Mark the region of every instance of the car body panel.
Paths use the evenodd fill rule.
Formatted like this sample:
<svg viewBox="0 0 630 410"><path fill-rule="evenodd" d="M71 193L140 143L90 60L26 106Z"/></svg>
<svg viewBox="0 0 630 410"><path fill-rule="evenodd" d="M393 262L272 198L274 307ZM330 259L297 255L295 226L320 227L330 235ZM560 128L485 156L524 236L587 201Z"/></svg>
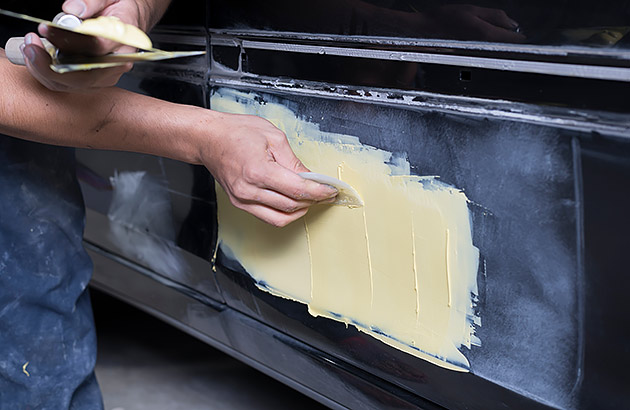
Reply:
<svg viewBox="0 0 630 410"><path fill-rule="evenodd" d="M625 76L624 47L597 50L582 48L563 58L563 46L546 45L547 58L530 46L438 40L407 40L396 37L339 35L325 32L300 33L232 26L217 12L206 31L192 29L184 12L153 33L154 43L165 49L208 48L207 57L139 65L120 82L125 88L167 100L211 108L211 97L221 90L239 91L267 103L280 104L324 131L359 137L361 143L406 156L415 175L438 175L442 181L463 190L469 199L474 245L480 250L478 308L482 323L476 331L482 346L463 351L472 365L469 373L452 372L398 350L339 322L310 315L306 305L263 292L242 266L217 247L217 208L213 177L202 167L142 154L78 150L79 173L88 209L85 242L96 263L93 285L128 301L247 362L329 406L343 408L618 408L630 405L626 390L628 361L623 301L630 287L627 252L623 251L624 233L630 229L628 184L630 149L630 120L622 96L629 83L618 79L593 78L595 71L587 67L582 77L574 72L528 73L517 63L501 70L475 65L466 58L513 59L546 63L555 71L562 63L616 68L602 75ZM160 205L125 214L115 204L141 204L145 200ZM119 187L129 181L139 184L141 195L121 197ZM374 51L399 52L418 61L399 61ZM444 64L440 56L458 54L463 65ZM436 56L436 62L418 60L427 54Z"/></svg>

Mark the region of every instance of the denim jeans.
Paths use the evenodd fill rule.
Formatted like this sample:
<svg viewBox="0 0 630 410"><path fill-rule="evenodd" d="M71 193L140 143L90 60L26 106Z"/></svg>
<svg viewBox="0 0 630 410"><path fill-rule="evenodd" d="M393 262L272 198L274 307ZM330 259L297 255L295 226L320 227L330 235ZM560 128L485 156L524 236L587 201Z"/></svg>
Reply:
<svg viewBox="0 0 630 410"><path fill-rule="evenodd" d="M91 262L82 245L82 238L85 214L81 193L75 175L75 162L73 149L56 147L0 136L0 281L0 409L103 409L102 398L94 374L96 355L96 340L94 324L87 286L92 273Z"/></svg>

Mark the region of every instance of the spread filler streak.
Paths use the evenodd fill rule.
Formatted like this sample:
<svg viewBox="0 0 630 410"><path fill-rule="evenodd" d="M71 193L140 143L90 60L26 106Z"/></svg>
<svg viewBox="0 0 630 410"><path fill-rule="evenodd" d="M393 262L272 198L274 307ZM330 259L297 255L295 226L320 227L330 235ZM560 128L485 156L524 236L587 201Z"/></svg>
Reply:
<svg viewBox="0 0 630 410"><path fill-rule="evenodd" d="M314 205L304 218L284 228L275 228L232 206L222 189L217 185L219 244L224 253L238 261L257 282L260 288L275 295L307 304L310 314L348 323L389 345L448 369L468 372L470 364L459 348L480 343L473 330L481 321L474 311L474 298L477 292L478 249L473 246L467 198L462 192L433 178L409 175L409 164L404 161L391 165L391 153L361 144L356 137L322 132L317 125L298 118L291 110L277 103L256 101L256 95L222 89L213 94L211 101L212 109L226 112L259 115L269 120L285 132L296 154L308 168L315 172L338 177L356 189L364 201L364 207Z"/></svg>

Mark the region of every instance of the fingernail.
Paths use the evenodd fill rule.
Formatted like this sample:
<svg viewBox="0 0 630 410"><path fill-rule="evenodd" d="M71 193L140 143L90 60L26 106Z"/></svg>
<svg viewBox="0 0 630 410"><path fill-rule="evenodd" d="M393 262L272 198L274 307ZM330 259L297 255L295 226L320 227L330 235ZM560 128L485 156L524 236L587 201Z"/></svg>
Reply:
<svg viewBox="0 0 630 410"><path fill-rule="evenodd" d="M511 19L509 19L509 21L511 25L513 30L517 30L515 29L519 28L519 24L515 21Z"/></svg>
<svg viewBox="0 0 630 410"><path fill-rule="evenodd" d="M332 197L320 202L321 203L326 204L330 204L335 202L337 198L336 199L336 195L333 197Z"/></svg>
<svg viewBox="0 0 630 410"><path fill-rule="evenodd" d="M32 62L34 61L35 57L35 50L32 48L25 49L23 51L24 56L29 60Z"/></svg>
<svg viewBox="0 0 630 410"><path fill-rule="evenodd" d="M38 31L41 36L46 37L48 34L48 27L46 24L42 23L41 22L38 26Z"/></svg>
<svg viewBox="0 0 630 410"><path fill-rule="evenodd" d="M24 39L24 43L25 45L29 45L32 44L33 40L33 34L27 34Z"/></svg>
<svg viewBox="0 0 630 410"><path fill-rule="evenodd" d="M85 2L81 0L68 0L63 4L62 8L66 13L76 15L74 16L82 17L86 10L87 6Z"/></svg>
<svg viewBox="0 0 630 410"><path fill-rule="evenodd" d="M330 194L326 197L328 198L332 198L334 199L338 194L338 190L332 187L327 186L329 189Z"/></svg>

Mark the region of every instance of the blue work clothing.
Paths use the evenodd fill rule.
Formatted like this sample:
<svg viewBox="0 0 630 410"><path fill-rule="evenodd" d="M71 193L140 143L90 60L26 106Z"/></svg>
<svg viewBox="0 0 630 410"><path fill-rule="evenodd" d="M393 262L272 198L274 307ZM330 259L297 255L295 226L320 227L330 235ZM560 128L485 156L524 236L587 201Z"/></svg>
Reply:
<svg viewBox="0 0 630 410"><path fill-rule="evenodd" d="M87 286L92 274L92 263L82 244L85 213L81 192L75 175L74 150L0 136L0 281L0 409L77 409L103 409L101 394L94 375L96 355L96 340L95 329Z"/></svg>

